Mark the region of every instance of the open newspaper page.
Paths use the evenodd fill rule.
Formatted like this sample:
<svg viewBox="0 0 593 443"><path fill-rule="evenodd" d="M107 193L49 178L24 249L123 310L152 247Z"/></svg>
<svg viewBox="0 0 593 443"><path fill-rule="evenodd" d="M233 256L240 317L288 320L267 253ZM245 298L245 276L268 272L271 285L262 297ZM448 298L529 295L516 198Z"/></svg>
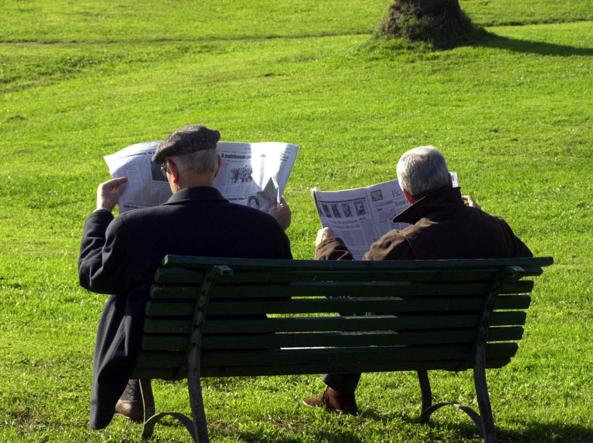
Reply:
<svg viewBox="0 0 593 443"><path fill-rule="evenodd" d="M216 148L222 159L221 169L213 185L231 202L250 206L267 212L272 202L278 202L283 194L298 151L298 146L284 143L249 143L219 142ZM128 183L119 203L121 212L137 208L163 204L171 195L169 185L159 166L151 162L151 158L160 142L156 141L136 144L104 157L112 177L128 176Z"/></svg>
<svg viewBox="0 0 593 443"><path fill-rule="evenodd" d="M367 187L340 191L325 191L311 190L323 227L330 227L335 234L342 239L356 260L360 260L371 244L391 229L402 229L406 224L396 224L392 222L393 217L406 208L408 204L400 188L397 179Z"/></svg>
<svg viewBox="0 0 593 443"><path fill-rule="evenodd" d="M298 151L298 146L284 143L240 143L222 142L217 144L217 150L222 159L222 168L214 182L214 186L231 202L250 206L266 212L274 202L279 203L284 191Z"/></svg>
<svg viewBox="0 0 593 443"><path fill-rule="evenodd" d="M157 205L166 201L172 194L166 178L162 173L159 166L151 162L151 158L160 142L154 141L131 145L113 154L104 157L110 173L113 178L125 176L128 180L125 190L119 201L120 213L137 208Z"/></svg>

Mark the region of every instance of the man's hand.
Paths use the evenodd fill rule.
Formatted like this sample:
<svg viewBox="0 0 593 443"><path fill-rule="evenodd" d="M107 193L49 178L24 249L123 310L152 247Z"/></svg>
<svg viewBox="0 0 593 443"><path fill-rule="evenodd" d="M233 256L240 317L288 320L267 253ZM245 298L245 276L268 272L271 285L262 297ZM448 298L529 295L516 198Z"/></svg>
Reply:
<svg viewBox="0 0 593 443"><path fill-rule="evenodd" d="M464 201L465 204L469 207L475 208L477 209L481 209L481 208L473 198L469 195L463 195L462 197Z"/></svg>
<svg viewBox="0 0 593 443"><path fill-rule="evenodd" d="M317 235L315 242L315 248L319 247L320 243L330 238L335 237L335 235L332 230L328 227L325 227L318 230Z"/></svg>
<svg viewBox="0 0 593 443"><path fill-rule="evenodd" d="M127 183L127 177L118 177L110 180L99 185L97 189L97 209L105 209L112 212L124 190Z"/></svg>
<svg viewBox="0 0 593 443"><path fill-rule="evenodd" d="M289 207L284 198L281 198L280 204L274 201L271 206L269 210L269 214L273 216L277 221L284 231L290 226L291 222L291 211Z"/></svg>

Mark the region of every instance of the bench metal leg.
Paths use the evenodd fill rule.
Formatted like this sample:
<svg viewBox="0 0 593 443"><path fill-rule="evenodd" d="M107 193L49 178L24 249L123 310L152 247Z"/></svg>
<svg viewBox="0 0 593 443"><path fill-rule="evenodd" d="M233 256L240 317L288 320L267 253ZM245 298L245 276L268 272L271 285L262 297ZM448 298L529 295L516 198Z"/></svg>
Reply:
<svg viewBox="0 0 593 443"><path fill-rule="evenodd" d="M427 412L431 408L432 404L432 394L430 385L430 381L426 370L420 370L416 372L418 374L421 391L422 402L420 420L421 423L427 423L430 416Z"/></svg>
<svg viewBox="0 0 593 443"><path fill-rule="evenodd" d="M485 363L485 345L481 345L477 347L476 354L476 363L474 367L474 381L477 397L481 418L482 435L486 442L487 443L495 443L497 440L489 395L486 378Z"/></svg>
<svg viewBox="0 0 593 443"><path fill-rule="evenodd" d="M454 405L470 416L478 428L486 443L497 443L496 434L486 378L486 347L490 322L490 318L499 288L507 278L513 278L518 275L516 269L508 268L498 273L491 283L489 292L485 300L475 342L473 348L473 375L475 388L480 414L467 406L455 403L441 403L425 408L430 391L430 387L426 371L418 371L422 391L423 403L423 410L420 418L421 422L426 423L432 413L441 407L450 404Z"/></svg>
<svg viewBox="0 0 593 443"><path fill-rule="evenodd" d="M193 419L193 425L194 433L197 437L196 441L200 443L208 443L209 439L206 419L203 400L199 370L193 367L194 371L190 369L190 375L188 379L188 386Z"/></svg>
<svg viewBox="0 0 593 443"><path fill-rule="evenodd" d="M194 432L193 422L190 418L183 414L174 412L164 412L162 413L154 414L145 421L142 435L142 439L146 440L150 438L153 434L155 425L164 417L169 416L174 418L181 422L191 435L193 441L197 442Z"/></svg>
<svg viewBox="0 0 593 443"><path fill-rule="evenodd" d="M140 392L143 405L143 421L146 422L149 418L155 414L155 406L154 397L153 393L150 379L139 379Z"/></svg>
<svg viewBox="0 0 593 443"><path fill-rule="evenodd" d="M426 424L429 420L430 416L437 410L444 406L451 405L456 407L466 413L474 422L478 428L479 432L483 435L482 428L482 422L479 414L477 414L474 410L467 406L456 402L441 402L433 405L432 402L433 399L428 374L426 370L417 371L419 379L421 390L422 401L421 414L419 419L420 423Z"/></svg>
<svg viewBox="0 0 593 443"><path fill-rule="evenodd" d="M200 379L200 354L198 346L194 346L189 354L188 363L188 369L187 382L189 390L189 401L191 405L191 411L193 419L194 434L197 438L198 443L207 443L210 441L208 437L208 425L206 422L206 413L204 410L204 399L202 396L202 383Z"/></svg>
<svg viewBox="0 0 593 443"><path fill-rule="evenodd" d="M189 351L187 360L188 366L188 384L189 396L192 414L192 419L180 413L164 413L156 414L147 419L145 414L143 438L148 438L152 435L154 427L159 420L166 416L174 417L182 423L190 434L195 443L209 443L209 439L201 386L200 367L200 355L202 336L202 329L204 321L205 311L208 300L208 292L218 278L224 275L232 274L232 270L226 266L215 266L206 273L205 279L202 283L192 323L191 347Z"/></svg>
<svg viewBox="0 0 593 443"><path fill-rule="evenodd" d="M480 434L484 439L486 443L497 443L496 435L492 415L487 387L484 367L483 364L481 369L476 367L474 370L474 379L480 414L468 406L457 402L441 402L433 405L430 383L427 371L418 371L419 380L422 394L422 409L419 421L422 423L428 423L431 415L440 408L451 405L459 409L468 415L472 420L476 426Z"/></svg>
<svg viewBox="0 0 593 443"><path fill-rule="evenodd" d="M140 390L144 408L143 430L142 435L142 440L150 439L153 435L156 424L163 418L169 416L178 420L188 431L191 436L193 441L197 443L193 422L190 418L183 414L174 412L164 412L156 414L155 411L155 404L150 379L140 379Z"/></svg>
<svg viewBox="0 0 593 443"><path fill-rule="evenodd" d="M420 423L427 423L431 415L436 411L441 408L445 406L453 406L459 409L468 415L472 420L476 426L480 435L484 437L484 433L482 429L482 419L478 413L468 406L460 403L454 402L442 402L434 405L423 411L423 412L420 418Z"/></svg>

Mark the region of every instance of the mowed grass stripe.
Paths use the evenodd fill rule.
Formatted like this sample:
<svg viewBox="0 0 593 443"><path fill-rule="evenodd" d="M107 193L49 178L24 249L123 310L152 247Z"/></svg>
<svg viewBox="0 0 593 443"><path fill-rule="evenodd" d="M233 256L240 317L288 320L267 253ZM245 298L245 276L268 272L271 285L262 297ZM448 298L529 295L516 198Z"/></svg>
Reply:
<svg viewBox="0 0 593 443"><path fill-rule="evenodd" d="M373 34L392 0L326 0L322 2L302 0L297 3L290 0L253 0L237 3L232 0L219 0L215 2L195 2L190 0L168 1L149 0L133 4L119 0L106 3L84 0L74 4L65 0L44 0L33 3L24 3L17 0L8 0L3 3L3 13L0 19L0 42L76 42L86 41L105 42L153 40L176 40L247 38L357 34ZM590 0L515 2L511 0L500 0L485 2L481 0L461 0L462 9L478 24L484 26L566 22L593 20L593 6Z"/></svg>

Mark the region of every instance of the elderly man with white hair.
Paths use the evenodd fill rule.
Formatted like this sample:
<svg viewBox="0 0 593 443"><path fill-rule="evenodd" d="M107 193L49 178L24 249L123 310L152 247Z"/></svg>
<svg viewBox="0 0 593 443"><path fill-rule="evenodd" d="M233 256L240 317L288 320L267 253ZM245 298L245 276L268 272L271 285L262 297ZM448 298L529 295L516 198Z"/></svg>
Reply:
<svg viewBox="0 0 593 443"><path fill-rule="evenodd" d="M446 162L439 150L431 146L421 146L408 151L402 155L397 166L397 176L404 195L410 204L408 208L394 218L394 222L411 224L401 231L391 230L374 242L363 256L363 260L444 259L522 257L533 256L528 248L513 232L506 222L483 211L469 198L462 197L459 189L452 187ZM357 415L358 411L354 395L361 374L327 374L324 379L327 387L321 396L308 398L303 401L307 406L323 406L335 412ZM334 235L330 228L323 228L318 233L316 244L316 258L320 260L352 260L352 256L342 240Z"/></svg>

